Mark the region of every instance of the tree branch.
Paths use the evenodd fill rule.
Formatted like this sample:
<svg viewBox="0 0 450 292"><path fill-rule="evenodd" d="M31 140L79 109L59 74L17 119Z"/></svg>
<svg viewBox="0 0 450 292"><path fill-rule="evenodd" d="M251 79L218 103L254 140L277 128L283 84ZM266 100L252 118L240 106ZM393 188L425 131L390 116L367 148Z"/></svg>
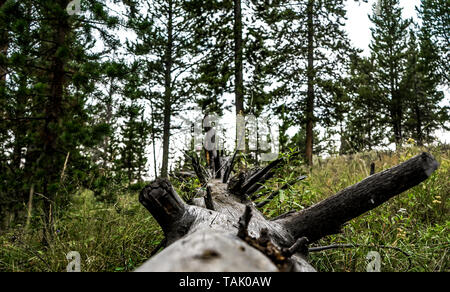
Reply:
<svg viewBox="0 0 450 292"><path fill-rule="evenodd" d="M343 190L335 195L304 210L284 217L284 218L274 221L280 224L290 231L294 238L306 237L312 242L316 241L321 238L328 235L337 233L345 222L357 217L368 211L373 209L387 201L391 198L417 185L428 178L438 167L438 163L433 156L427 153L423 153L397 166L371 176L358 183Z"/></svg>

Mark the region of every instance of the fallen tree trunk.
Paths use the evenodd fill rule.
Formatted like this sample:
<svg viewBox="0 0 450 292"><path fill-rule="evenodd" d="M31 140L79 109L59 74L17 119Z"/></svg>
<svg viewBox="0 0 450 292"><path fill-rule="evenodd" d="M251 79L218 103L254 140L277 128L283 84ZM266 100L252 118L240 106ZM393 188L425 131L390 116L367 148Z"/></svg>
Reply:
<svg viewBox="0 0 450 292"><path fill-rule="evenodd" d="M301 236L305 236L312 242L316 241L325 236L339 232L344 223L363 214L364 213L373 209L387 201L391 198L411 188L425 180L438 168L438 163L429 153L423 153L395 167L373 175L358 183L345 189L340 192L313 206L300 212L292 214L276 221L291 231L294 237Z"/></svg>
<svg viewBox="0 0 450 292"><path fill-rule="evenodd" d="M252 271L316 271L307 261L308 244L328 235L339 232L344 223L380 205L395 196L427 179L439 167L436 161L430 154L424 153L398 166L374 175L303 211L280 216L274 220L267 220L249 198L249 190L254 188L255 184L262 184L276 166L282 163L282 159L274 161L265 168L248 175L240 174L231 179L228 185L220 179L210 179L205 193L206 199L193 199L193 205L185 204L173 188L168 180L158 179L142 190L140 196L140 201L150 212L161 226L165 235L168 247L145 263L136 271L173 271L190 272L213 271L217 272ZM226 168L225 174L230 175L234 158ZM201 181L207 180L202 176ZM194 165L194 169L200 168Z"/></svg>

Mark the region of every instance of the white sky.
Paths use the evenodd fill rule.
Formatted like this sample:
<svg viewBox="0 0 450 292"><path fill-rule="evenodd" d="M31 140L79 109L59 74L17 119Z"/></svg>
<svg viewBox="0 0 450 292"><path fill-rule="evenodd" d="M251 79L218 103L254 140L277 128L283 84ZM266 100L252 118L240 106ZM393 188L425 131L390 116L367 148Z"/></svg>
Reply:
<svg viewBox="0 0 450 292"><path fill-rule="evenodd" d="M347 24L347 30L353 45L364 50L365 55L369 55L369 45L371 41L371 33L370 29L371 25L368 15L372 13L372 7L378 0L369 0L368 3L356 2L351 0L347 0L347 15L348 19ZM403 8L403 18L413 18L417 21L417 15L415 7L420 5L420 0L400 0L400 4Z"/></svg>
<svg viewBox="0 0 450 292"><path fill-rule="evenodd" d="M367 56L370 52L369 49L369 45L371 41L371 30L370 32L371 23L368 17L369 14L372 14L372 5L378 1L376 0L369 0L368 3L358 3L351 0L347 0L347 15L348 19L347 24L347 31L353 45L356 47L364 50L363 54ZM400 4L403 9L403 19L412 18L416 21L418 21L417 13L415 8L420 6L420 0L400 0ZM443 142L450 143L450 131L438 131L437 137ZM450 95L449 88L443 88L445 95L445 99L443 104L448 105L450 104Z"/></svg>

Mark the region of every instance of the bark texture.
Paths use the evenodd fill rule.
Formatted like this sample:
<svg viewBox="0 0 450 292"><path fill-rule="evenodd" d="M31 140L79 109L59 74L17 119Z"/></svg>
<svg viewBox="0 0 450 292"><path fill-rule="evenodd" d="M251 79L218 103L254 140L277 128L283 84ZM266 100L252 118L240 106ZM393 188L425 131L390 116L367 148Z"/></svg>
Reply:
<svg viewBox="0 0 450 292"><path fill-rule="evenodd" d="M294 271L312 272L316 270L307 262L308 244L328 235L339 232L344 223L380 205L395 196L427 179L438 167L436 160L429 153L423 153L397 166L372 176L301 212L291 212L268 221L250 199L247 192L254 184L258 184L281 163L282 159L273 162L266 167L246 174L241 173L232 178L227 185L222 179L209 179L204 198L193 199L192 205L186 204L178 195L167 179L158 179L141 191L140 200L161 226L166 237L168 247L145 263L136 271L219 272L253 272ZM229 167L234 159L230 159Z"/></svg>

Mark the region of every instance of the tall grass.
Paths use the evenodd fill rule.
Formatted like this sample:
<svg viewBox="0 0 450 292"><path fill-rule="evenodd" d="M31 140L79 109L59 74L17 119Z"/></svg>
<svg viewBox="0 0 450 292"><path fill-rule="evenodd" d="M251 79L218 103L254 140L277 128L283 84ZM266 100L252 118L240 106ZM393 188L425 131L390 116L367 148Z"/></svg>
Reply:
<svg viewBox="0 0 450 292"><path fill-rule="evenodd" d="M440 163L440 168L427 180L421 184L392 199L383 205L351 221L343 229L342 233L325 238L314 244L319 246L351 244L364 246L362 247L330 250L310 254L310 261L320 271L365 271L368 263L366 257L369 251L378 251L381 256L381 271L449 271L450 236L448 231L450 227L449 207L450 183L449 175L450 163L450 153L449 149L434 148L430 151ZM374 161L378 172L396 165L420 153L424 150L413 146L405 148L402 152L378 152L364 153L348 156L333 157L316 163L312 169L300 168L290 169L291 176L299 175L295 172L308 174L309 178L305 181L293 186L264 208L264 213L268 216L273 217L292 210L301 210L334 194L341 190L362 180L370 174L370 164ZM408 257L398 250L379 246L389 246L399 248L410 256ZM277 186L283 184L283 180Z"/></svg>
<svg viewBox="0 0 450 292"><path fill-rule="evenodd" d="M81 270L86 272L95 271L131 271L137 266L149 258L152 250L163 238L162 232L156 222L138 202L137 194L123 194L119 196L115 204L107 204L96 201L91 191L84 190L75 195L68 210L55 219L55 230L53 234L46 234L48 246L42 244L43 231L39 229L28 232L24 231L20 226L0 237L0 270L7 271L65 271L69 261L65 256L71 251L77 251L81 257Z"/></svg>
<svg viewBox="0 0 450 292"><path fill-rule="evenodd" d="M152 251L163 240L163 234L157 223L138 202L137 192L123 193L117 190L115 203L105 203L97 201L89 190L81 190L72 196L69 208L55 214L55 228L51 233L42 231L38 213L34 215L32 227L26 230L21 224L0 235L0 271L65 271L69 261L65 256L71 251L77 251L81 256L81 271L131 271L148 259ZM356 244L363 247L330 250L310 254L310 262L320 271L365 271L367 264L366 256L369 251L376 251L381 254L381 271L405 271L408 267L408 258L402 253L393 249L383 249L378 246L390 246L399 248L409 254L412 265L409 271L449 271L450 227L448 199L450 192L449 170L450 166L450 150L435 148L430 151L440 163L440 168L425 182L366 214L349 222L341 234L330 236L318 242L315 246L338 244ZM422 149L410 147L399 153L379 152L363 153L350 156L331 157L325 160L317 160L312 170L294 161L287 165L278 178L272 179L263 192L269 193L294 177L307 173L308 179L290 187L262 209L265 215L270 218L292 210L301 210L369 176L371 162L375 163L377 172L398 164L419 153ZM180 194L188 199L198 184L193 182L175 183ZM47 239L43 245L42 237Z"/></svg>

